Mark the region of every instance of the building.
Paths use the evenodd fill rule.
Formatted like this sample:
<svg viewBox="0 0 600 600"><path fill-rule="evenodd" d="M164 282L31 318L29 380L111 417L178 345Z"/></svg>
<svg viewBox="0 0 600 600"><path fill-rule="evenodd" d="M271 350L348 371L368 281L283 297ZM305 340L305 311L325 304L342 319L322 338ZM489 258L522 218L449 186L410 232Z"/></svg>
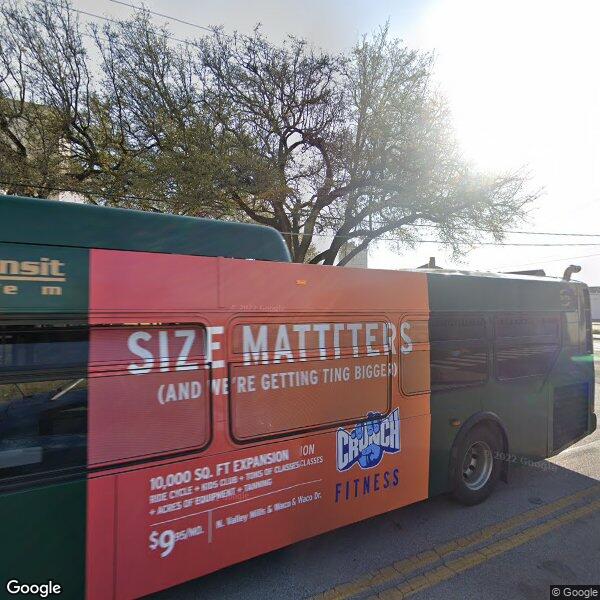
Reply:
<svg viewBox="0 0 600 600"><path fill-rule="evenodd" d="M600 287L589 287L590 296L591 312L593 321L600 321Z"/></svg>
<svg viewBox="0 0 600 600"><path fill-rule="evenodd" d="M362 268L368 268L368 250L365 249L361 251L352 258L345 266L349 267ZM356 246L356 244L352 242L345 242L340 249L338 256L338 260L342 259L353 250Z"/></svg>

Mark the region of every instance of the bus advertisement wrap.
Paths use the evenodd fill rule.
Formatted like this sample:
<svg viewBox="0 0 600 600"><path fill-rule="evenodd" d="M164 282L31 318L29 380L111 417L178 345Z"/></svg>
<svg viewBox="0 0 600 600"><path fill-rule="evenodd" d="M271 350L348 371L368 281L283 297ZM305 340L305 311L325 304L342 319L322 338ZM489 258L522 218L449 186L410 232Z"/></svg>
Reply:
<svg viewBox="0 0 600 600"><path fill-rule="evenodd" d="M186 279L178 271L188 267L175 257L146 256L143 269L137 254L93 251L90 315L106 325L93 330L90 339L90 424L89 463L108 467L90 476L88 483L88 598L103 598L100 575L115 565L115 597L132 598L172 585L293 542L427 497L429 420L426 394L408 399L402 410L398 404L398 356L412 352L409 324L380 313L262 315L259 319L220 314L207 320L178 315L179 326L161 325L152 313L157 301L155 282L160 279L164 293L159 303L164 314L181 311ZM123 310L102 286L117 259L127 286L118 297L124 308L133 304L155 325L145 328L108 326L106 314ZM115 479L116 505L107 505L107 478ZM115 522L112 550L103 523ZM267 271L260 271L253 284L257 290ZM193 456L181 458L171 457L183 451ZM209 437L212 451L203 451ZM429 379L425 369L419 379Z"/></svg>

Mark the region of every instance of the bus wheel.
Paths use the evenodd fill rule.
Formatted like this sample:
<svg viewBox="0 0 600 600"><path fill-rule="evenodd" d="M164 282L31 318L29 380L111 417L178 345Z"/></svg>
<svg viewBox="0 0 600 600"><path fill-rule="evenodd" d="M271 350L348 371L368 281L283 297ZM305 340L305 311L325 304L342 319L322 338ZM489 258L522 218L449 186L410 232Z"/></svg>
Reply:
<svg viewBox="0 0 600 600"><path fill-rule="evenodd" d="M456 463L454 467L454 488L452 494L455 499L466 505L475 505L486 499L492 492L500 475L501 465L497 457L502 448L502 441L499 433L494 428L483 425L479 425L468 432L460 444L457 454Z"/></svg>

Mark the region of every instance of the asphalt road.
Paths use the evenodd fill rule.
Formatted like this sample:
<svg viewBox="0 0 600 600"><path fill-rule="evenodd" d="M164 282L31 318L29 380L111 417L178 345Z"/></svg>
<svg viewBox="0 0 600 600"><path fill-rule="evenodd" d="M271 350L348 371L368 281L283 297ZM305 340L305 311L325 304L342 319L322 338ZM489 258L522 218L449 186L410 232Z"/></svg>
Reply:
<svg viewBox="0 0 600 600"><path fill-rule="evenodd" d="M152 596L152 600L243 600L279 598L290 600L318 597L324 599L398 599L410 596L416 600L435 599L535 600L550 598L550 586L554 584L600 584L600 435L598 431L540 466L523 466L512 469L509 484L500 483L492 496L483 504L473 507L463 507L444 497L438 497L337 530L240 564ZM596 414L600 415L600 366L597 362ZM596 355L600 357L600 338L596 343Z"/></svg>

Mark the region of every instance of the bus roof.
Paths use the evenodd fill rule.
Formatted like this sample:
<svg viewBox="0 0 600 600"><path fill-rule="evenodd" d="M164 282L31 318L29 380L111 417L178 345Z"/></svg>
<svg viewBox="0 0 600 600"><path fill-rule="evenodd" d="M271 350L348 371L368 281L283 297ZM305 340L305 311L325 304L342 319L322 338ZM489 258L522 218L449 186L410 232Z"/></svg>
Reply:
<svg viewBox="0 0 600 600"><path fill-rule="evenodd" d="M0 195L0 242L154 252L189 255L210 256L289 262L290 255L281 235L275 230L264 226L146 212L136 210L102 207L78 203Z"/></svg>
<svg viewBox="0 0 600 600"><path fill-rule="evenodd" d="M577 308L576 288L586 285L578 281L569 281L559 278L503 273L465 271L418 269L427 274L431 311L511 311L562 310Z"/></svg>
<svg viewBox="0 0 600 600"><path fill-rule="evenodd" d="M555 282L564 281L562 278L543 275L514 273L506 272L483 271L437 268L433 269L429 268L420 268L416 269L402 269L417 272L425 273L430 276L445 277L471 277L490 278L506 280L532 281Z"/></svg>

